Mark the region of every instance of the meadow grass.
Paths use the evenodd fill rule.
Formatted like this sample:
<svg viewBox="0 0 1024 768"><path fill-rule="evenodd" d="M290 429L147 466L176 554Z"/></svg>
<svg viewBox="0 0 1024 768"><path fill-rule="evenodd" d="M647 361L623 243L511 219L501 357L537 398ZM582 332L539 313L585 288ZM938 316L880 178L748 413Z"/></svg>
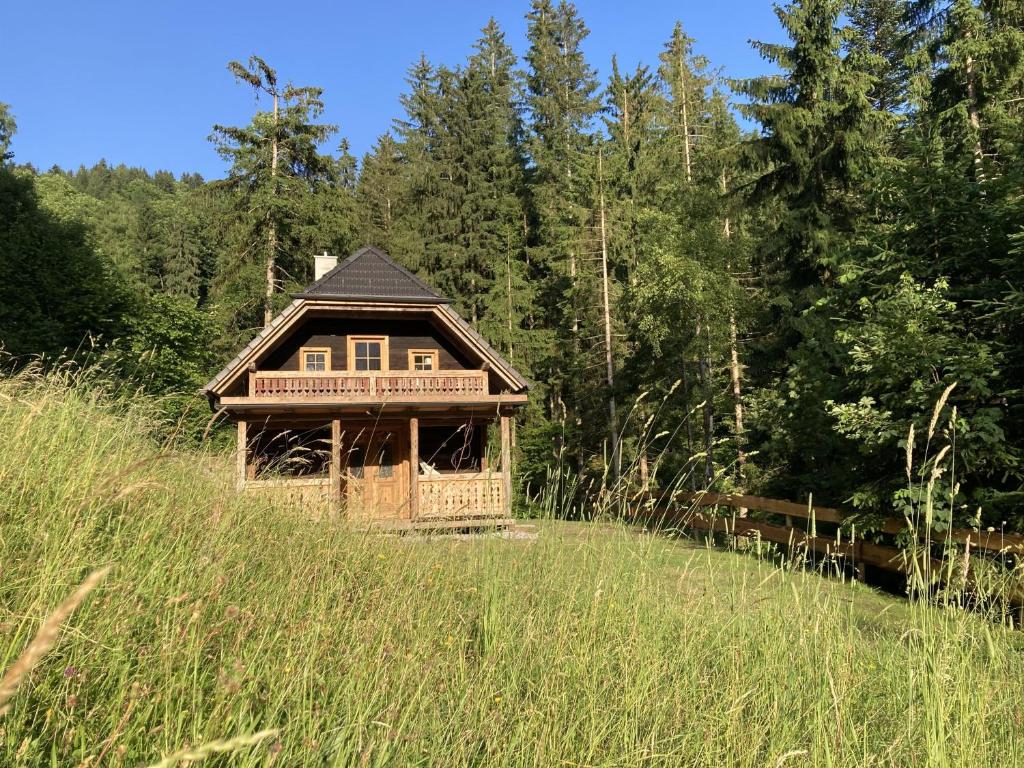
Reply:
<svg viewBox="0 0 1024 768"><path fill-rule="evenodd" d="M0 674L16 663L46 619L92 572L113 569L64 623L58 642L21 680L0 720L0 766L172 766L194 761L233 766L640 766L1006 766L1020 764L1024 721L1024 643L1020 635L969 614L883 596L863 587L611 523L539 522L536 539L385 537L355 530L338 521L317 521L233 490L229 456L161 449L151 433L151 412L144 400L108 395L59 377L23 377L0 381Z"/></svg>

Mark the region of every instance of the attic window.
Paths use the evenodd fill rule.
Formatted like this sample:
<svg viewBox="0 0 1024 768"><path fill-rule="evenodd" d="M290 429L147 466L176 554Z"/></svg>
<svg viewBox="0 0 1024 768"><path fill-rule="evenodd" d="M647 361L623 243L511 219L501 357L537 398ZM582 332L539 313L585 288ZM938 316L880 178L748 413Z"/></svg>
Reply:
<svg viewBox="0 0 1024 768"><path fill-rule="evenodd" d="M383 371L388 369L386 365L388 354L388 338L383 337L349 337L348 347L349 359L349 369L356 371Z"/></svg>
<svg viewBox="0 0 1024 768"><path fill-rule="evenodd" d="M329 348L301 348L300 353L300 358L303 371L309 371L313 372L330 370L331 366L331 352Z"/></svg>
<svg viewBox="0 0 1024 768"><path fill-rule="evenodd" d="M433 371L438 370L438 354L437 350L430 350L414 349L409 351L409 369L415 371Z"/></svg>

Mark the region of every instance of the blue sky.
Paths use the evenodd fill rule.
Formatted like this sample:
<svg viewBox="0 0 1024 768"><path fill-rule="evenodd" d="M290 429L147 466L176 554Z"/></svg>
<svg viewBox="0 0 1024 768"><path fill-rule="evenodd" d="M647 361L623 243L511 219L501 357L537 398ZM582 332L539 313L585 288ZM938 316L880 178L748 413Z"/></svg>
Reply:
<svg viewBox="0 0 1024 768"><path fill-rule="evenodd" d="M225 63L257 53L275 67L283 80L325 88L326 121L337 124L360 156L400 113L399 98L408 66L423 52L433 63L462 63L489 16L496 18L519 55L525 50L525 18L529 0L491 3L445 0L379 2L185 2L181 0L138 0L134 2L1 0L0 17L0 101L10 104L19 128L13 147L16 161L40 167L90 165L100 160L174 172L197 171L209 178L222 176L224 167L207 138L213 123L245 124L256 106L251 90L233 82ZM749 47L748 39L781 40L781 33L769 0L594 2L582 0L576 4L591 32L584 50L603 78L609 72L612 53L626 70L641 62L653 65L677 18L697 41L697 50L734 78L763 73L767 67Z"/></svg>

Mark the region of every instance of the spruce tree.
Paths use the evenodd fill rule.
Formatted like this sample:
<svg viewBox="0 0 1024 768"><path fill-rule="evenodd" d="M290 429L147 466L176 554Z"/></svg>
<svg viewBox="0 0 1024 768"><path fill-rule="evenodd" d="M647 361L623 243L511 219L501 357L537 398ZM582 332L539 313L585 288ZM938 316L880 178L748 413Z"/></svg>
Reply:
<svg viewBox="0 0 1024 768"><path fill-rule="evenodd" d="M527 321L529 325L550 330L557 341L537 370L548 383L548 412L561 423L562 446L575 455L578 466L585 461L578 434L582 423L582 404L573 384L584 381L580 317L583 305L582 262L593 244L588 226L594 202L593 119L599 106L595 73L585 59L581 46L588 32L574 5L563 0L556 5L549 0L534 0L527 16L529 48L526 55L525 98L529 127L526 148L531 168L528 191L532 222L529 253L531 278L542 288L537 310Z"/></svg>
<svg viewBox="0 0 1024 768"><path fill-rule="evenodd" d="M495 19L490 19L460 75L456 95L455 119L459 150L458 171L464 190L458 217L463 262L456 280L451 281L453 291L470 296L469 314L488 338L528 371L532 368L533 347L523 328L526 314L535 297L526 277L526 214L524 204L525 161L522 148L523 127L519 104L519 86L515 74L516 59Z"/></svg>
<svg viewBox="0 0 1024 768"><path fill-rule="evenodd" d="M271 110L257 112L249 126L235 127L215 125L211 137L220 155L231 164L224 182L237 196L239 217L245 220L250 235L242 252L236 258L248 265L254 253L263 253L263 325L269 323L276 309L274 298L282 282L282 276L303 274L310 255L295 248L289 230L316 189L330 180L332 168L331 160L319 152L319 145L337 130L336 126L314 122L323 112L322 89L279 83L276 71L257 56L251 56L247 66L233 60L228 68L237 79L250 85L256 92L271 97Z"/></svg>

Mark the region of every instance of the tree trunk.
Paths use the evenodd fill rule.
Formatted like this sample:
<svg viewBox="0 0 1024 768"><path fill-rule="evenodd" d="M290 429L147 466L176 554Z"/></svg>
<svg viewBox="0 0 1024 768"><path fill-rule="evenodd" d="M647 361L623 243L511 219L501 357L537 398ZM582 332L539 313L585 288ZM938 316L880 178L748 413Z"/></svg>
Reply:
<svg viewBox="0 0 1024 768"><path fill-rule="evenodd" d="M513 333L513 305L512 288L511 265L511 250L510 239L507 235L506 242L506 262L507 294L507 318L508 340L508 350L509 360L513 361L514 350Z"/></svg>
<svg viewBox="0 0 1024 768"><path fill-rule="evenodd" d="M729 316L730 364L730 373L732 389L734 400L734 421L737 451L737 475L741 489L746 459L744 449L744 416L741 392L741 369L738 352L738 336L735 310L730 302ZM724 218L723 235L727 242L731 240L731 223L729 215ZM727 178L724 170L720 178L720 186L723 196L727 190ZM730 269L727 263L727 271Z"/></svg>
<svg viewBox="0 0 1024 768"><path fill-rule="evenodd" d="M744 416L741 395L741 368L738 355L737 328L734 310L730 309L729 318L730 346L730 370L733 396L734 400L734 416L737 447L737 474L741 482L746 461L743 436L744 432Z"/></svg>
<svg viewBox="0 0 1024 768"><path fill-rule="evenodd" d="M275 272L277 244L277 232L276 221L273 211L268 216L268 251L266 263L266 283L264 313L264 326L269 326L273 316L273 295L275 287ZM272 143L271 177L272 195L276 196L277 192L276 187L279 148L278 144L279 106L279 96L275 93L273 97L274 132Z"/></svg>
<svg viewBox="0 0 1024 768"><path fill-rule="evenodd" d="M714 479L713 448L714 415L713 411L714 405L709 361L710 355L710 332L699 316L697 326L696 340L699 346L702 329L707 339L707 349L705 354L701 354L698 359L698 376L704 399L702 411L703 415L702 421L704 442L704 474L705 488L710 487Z"/></svg>
<svg viewBox="0 0 1024 768"><path fill-rule="evenodd" d="M614 374L610 312L608 263L605 210L605 200L603 186L603 168L602 153L599 148L598 165L598 177L600 212L603 313L606 371L606 383L608 390L609 430L611 452L612 478L618 482L620 470L620 447L614 391Z"/></svg>
<svg viewBox="0 0 1024 768"><path fill-rule="evenodd" d="M977 98L976 79L973 64L973 58L968 55L965 61L966 87L967 87L969 119L974 135L973 162L975 180L980 184L985 182L985 176L983 161L983 151L981 141L981 132ZM969 32L964 37L971 38Z"/></svg>
<svg viewBox="0 0 1024 768"><path fill-rule="evenodd" d="M685 360L682 365L682 378L684 397L686 408L684 419L687 441L687 464L692 467L694 452L694 436L691 418L691 407L690 409L691 392L688 371ZM693 472L687 471L691 492L696 490Z"/></svg>
<svg viewBox="0 0 1024 768"><path fill-rule="evenodd" d="M685 58L681 50L678 64L679 78L679 86L681 106L682 129L684 144L684 159L686 175L686 179L688 183L692 183L691 154L690 156L689 133L688 112L686 82L685 76L686 68Z"/></svg>

